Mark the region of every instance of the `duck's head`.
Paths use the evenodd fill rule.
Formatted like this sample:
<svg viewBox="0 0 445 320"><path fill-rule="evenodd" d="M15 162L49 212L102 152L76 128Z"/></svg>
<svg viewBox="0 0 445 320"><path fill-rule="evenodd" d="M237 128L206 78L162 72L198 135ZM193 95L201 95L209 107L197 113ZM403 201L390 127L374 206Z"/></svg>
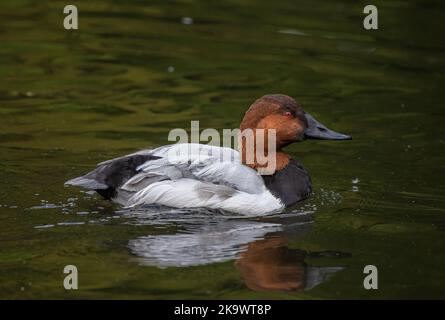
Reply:
<svg viewBox="0 0 445 320"><path fill-rule="evenodd" d="M329 129L319 122L302 108L292 97L281 94L272 94L261 97L252 104L247 111L240 125L240 130L251 129L263 129L265 132L270 129L275 129L276 135L276 150L279 152L281 148L295 142L301 142L307 139L342 140L351 140L351 136L339 133Z"/></svg>
<svg viewBox="0 0 445 320"><path fill-rule="evenodd" d="M240 127L241 131L248 128L253 129L276 129L277 147L283 147L294 142L300 142L309 139L338 140L351 140L351 136L339 133L329 129L319 122L302 108L292 97L281 94L273 94L263 96L254 102L247 111L241 123Z"/></svg>

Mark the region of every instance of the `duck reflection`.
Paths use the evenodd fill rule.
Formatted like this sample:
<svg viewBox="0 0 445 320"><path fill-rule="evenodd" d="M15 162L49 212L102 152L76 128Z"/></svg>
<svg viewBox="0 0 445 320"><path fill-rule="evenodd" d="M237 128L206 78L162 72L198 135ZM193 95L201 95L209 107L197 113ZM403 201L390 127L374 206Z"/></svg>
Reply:
<svg viewBox="0 0 445 320"><path fill-rule="evenodd" d="M235 265L248 288L259 291L289 291L308 290L325 281L333 274L343 269L342 267L320 267L308 265L304 260L312 254L300 249L292 249L288 247L288 239L302 236L310 229L311 221L302 221L281 223L257 221L252 221L241 219L222 219L211 221L205 220L200 223L196 221L181 224L184 229L181 233L143 236L130 241L128 245L140 264L162 268L173 267L188 267L235 260ZM327 257L322 252L316 255Z"/></svg>
<svg viewBox="0 0 445 320"><path fill-rule="evenodd" d="M162 268L171 267L184 267L201 265L227 261L237 259L240 253L244 250L244 246L250 242L263 238L267 233L274 232L281 230L281 225L272 223L260 223L249 221L225 221L221 223L206 225L188 226L185 232L172 235L153 235L141 237L134 240L130 240L129 247L132 253L140 257L139 262L144 265L155 266Z"/></svg>
<svg viewBox="0 0 445 320"><path fill-rule="evenodd" d="M292 249L288 248L286 239L281 236L269 236L262 240L256 241L247 245L247 250L241 253L240 257L236 260L235 265L239 269L247 287L253 290L260 291L290 291L307 290L312 288L328 279L331 275L343 269L342 267L317 267L307 265L304 260L307 256L307 252L299 249Z"/></svg>

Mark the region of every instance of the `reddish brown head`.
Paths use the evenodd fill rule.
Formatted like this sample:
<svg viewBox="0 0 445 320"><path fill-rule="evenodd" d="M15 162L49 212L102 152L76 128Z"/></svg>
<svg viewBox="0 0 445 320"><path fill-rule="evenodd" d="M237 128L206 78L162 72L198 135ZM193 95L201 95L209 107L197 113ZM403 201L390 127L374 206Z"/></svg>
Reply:
<svg viewBox="0 0 445 320"><path fill-rule="evenodd" d="M304 111L294 99L286 95L278 94L265 95L254 102L247 111L240 125L240 130L251 129L276 129L277 150L293 142L304 140L304 133L308 125L306 120Z"/></svg>
<svg viewBox="0 0 445 320"><path fill-rule="evenodd" d="M276 133L277 170L282 169L289 161L290 157L279 150L284 147L294 142L300 142L306 139L348 140L352 137L332 131L314 119L310 114L306 113L298 103L294 99L289 96L281 94L272 94L263 96L254 102L247 111L240 125L240 129L242 132L246 129L263 129L266 134L268 129L274 129ZM246 154L243 143L241 149L244 162ZM258 168L257 164L247 164L254 168Z"/></svg>

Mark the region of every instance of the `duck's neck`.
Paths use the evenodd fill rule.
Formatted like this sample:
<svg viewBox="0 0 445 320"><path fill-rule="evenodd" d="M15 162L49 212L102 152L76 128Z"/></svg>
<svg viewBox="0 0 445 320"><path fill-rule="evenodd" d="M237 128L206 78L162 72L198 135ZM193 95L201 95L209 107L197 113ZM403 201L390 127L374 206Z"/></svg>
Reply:
<svg viewBox="0 0 445 320"><path fill-rule="evenodd" d="M241 160L243 164L257 170L260 174L265 175L271 175L283 169L289 162L291 158L288 154L279 149L275 151L274 150L270 151L268 149L268 143L264 143L259 145L264 145L264 150L257 150L257 143L252 143L251 146L243 139L239 139L238 145L238 149L241 155Z"/></svg>

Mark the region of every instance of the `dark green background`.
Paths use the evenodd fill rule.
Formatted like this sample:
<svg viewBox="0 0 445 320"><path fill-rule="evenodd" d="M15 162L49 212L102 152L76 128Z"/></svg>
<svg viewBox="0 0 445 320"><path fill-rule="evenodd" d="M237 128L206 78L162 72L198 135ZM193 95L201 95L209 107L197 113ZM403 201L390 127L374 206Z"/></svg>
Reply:
<svg viewBox="0 0 445 320"><path fill-rule="evenodd" d="M80 1L23 1L1 0L0 9L0 297L17 299L34 298L273 298L293 299L334 298L445 298L444 120L444 89L445 7L441 1L371 1L379 8L379 31L365 31L362 25L363 9L368 1ZM353 135L351 142L307 142L290 146L286 149L311 172L315 191L314 198L293 209L294 213L311 211L315 222L305 235L285 233L289 249L300 249L308 253L331 251L348 253L339 257L307 257L305 263L309 265L346 267L324 283L310 290L283 292L249 290L233 261L184 268L161 268L141 266L127 247L128 241L141 236L182 232L181 222L165 220L162 229L152 223L140 223L133 217L120 217L117 207L72 188L63 188L64 181L90 170L97 162L142 148L166 144L168 130L178 127L188 128L191 120L199 120L202 128L236 128L248 104L266 93L283 93L293 96L315 117L334 130ZM70 292L63 289L63 266L74 263L79 269L79 290ZM68 31L63 28L63 7L71 2L79 8L79 31ZM363 266L373 264L379 267L379 290L363 290ZM193 25L182 25L181 17L194 17ZM64 222L85 222L81 225L59 225ZM356 177L360 180L354 192L352 181ZM55 225L48 228L34 228L43 225Z"/></svg>

